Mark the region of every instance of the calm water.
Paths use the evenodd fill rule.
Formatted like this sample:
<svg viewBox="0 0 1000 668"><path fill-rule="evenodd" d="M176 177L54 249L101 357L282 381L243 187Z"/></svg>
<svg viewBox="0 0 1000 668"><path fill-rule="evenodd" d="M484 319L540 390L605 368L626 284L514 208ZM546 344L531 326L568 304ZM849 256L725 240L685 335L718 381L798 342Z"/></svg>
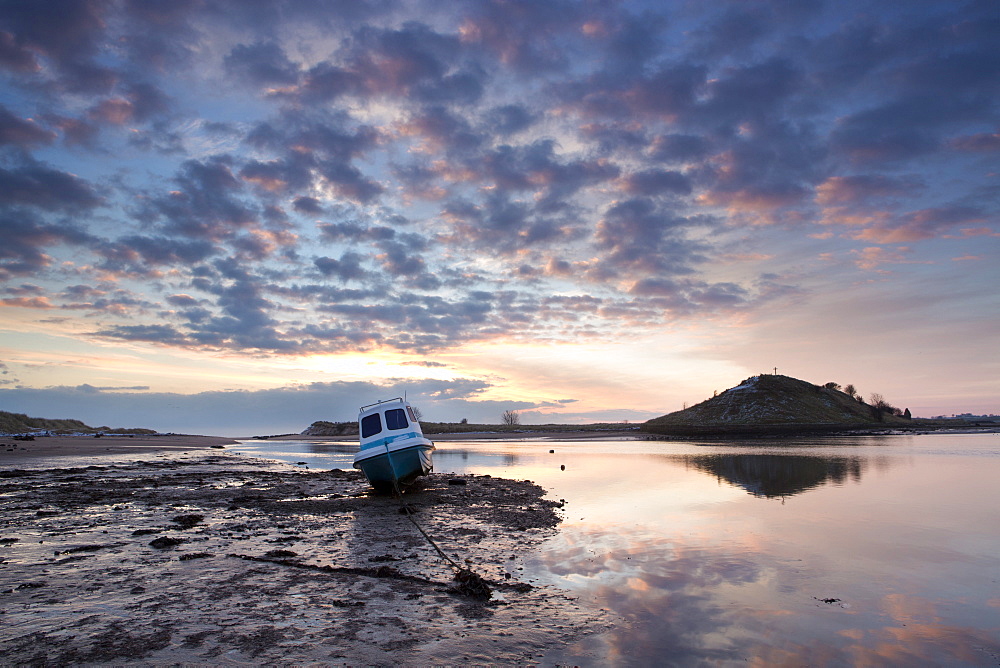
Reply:
<svg viewBox="0 0 1000 668"><path fill-rule="evenodd" d="M593 606L609 609L619 620L613 629L545 657L542 664L683 665L753 663L767 665L1000 665L1000 434L937 434L749 443L741 445L625 441L573 442L548 441L439 443L434 458L436 472L483 474L533 480L567 503L558 533L525 562L524 580L566 589ZM319 468L350 468L355 444L250 441L239 451Z"/></svg>

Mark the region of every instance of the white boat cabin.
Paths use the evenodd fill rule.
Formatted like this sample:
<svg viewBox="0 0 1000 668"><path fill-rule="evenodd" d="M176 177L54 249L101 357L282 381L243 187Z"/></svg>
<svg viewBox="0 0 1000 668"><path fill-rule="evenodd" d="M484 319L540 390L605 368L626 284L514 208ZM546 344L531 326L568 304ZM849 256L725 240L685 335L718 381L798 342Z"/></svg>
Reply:
<svg viewBox="0 0 1000 668"><path fill-rule="evenodd" d="M423 437L422 430L410 404L401 398L389 399L362 408L359 415L360 449L363 450L374 447L387 445L393 442Z"/></svg>

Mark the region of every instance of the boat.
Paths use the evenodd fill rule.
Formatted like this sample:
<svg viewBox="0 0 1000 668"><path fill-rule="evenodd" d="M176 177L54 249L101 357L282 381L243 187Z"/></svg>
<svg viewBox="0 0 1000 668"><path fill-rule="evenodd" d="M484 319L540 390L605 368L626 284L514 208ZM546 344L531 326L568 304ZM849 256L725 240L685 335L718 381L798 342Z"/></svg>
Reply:
<svg viewBox="0 0 1000 668"><path fill-rule="evenodd" d="M425 438L413 408L405 399L399 397L360 407L359 416L359 433L360 447L353 461L354 468L361 470L374 488L380 492L389 492L411 483L417 478L433 471L432 452L435 448L433 442Z"/></svg>

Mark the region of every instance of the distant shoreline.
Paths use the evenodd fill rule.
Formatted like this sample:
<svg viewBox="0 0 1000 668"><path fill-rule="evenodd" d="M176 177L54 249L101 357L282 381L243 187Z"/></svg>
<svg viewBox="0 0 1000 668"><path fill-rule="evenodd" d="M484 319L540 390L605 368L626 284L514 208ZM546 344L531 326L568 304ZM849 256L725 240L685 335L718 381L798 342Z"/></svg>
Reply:
<svg viewBox="0 0 1000 668"><path fill-rule="evenodd" d="M784 424L762 425L733 425L729 426L711 425L702 426L686 425L658 425L642 432L644 436L654 439L713 438L723 439L734 438L824 437L853 436L869 436L947 432L954 433L989 433L1000 432L1000 425L994 423L989 425L969 425L915 424L911 425L829 424Z"/></svg>
<svg viewBox="0 0 1000 668"><path fill-rule="evenodd" d="M92 435L71 435L35 436L34 440L26 441L15 440L10 436L0 436L0 466L45 457L83 456L87 457L112 454L129 454L171 452L237 445L237 441L232 438L209 436L174 434L158 434L154 435L105 435L99 438Z"/></svg>
<svg viewBox="0 0 1000 668"><path fill-rule="evenodd" d="M697 428L684 427L668 429L655 433L635 429L617 430L545 430L458 432L427 434L431 440L441 442L488 441L576 441L580 442L610 440L631 441L700 439L725 440L755 438L868 436L933 433L1000 433L1000 425L917 425L902 427L896 426L879 428L824 425L805 425L758 426L754 428L734 427L723 430L709 427ZM97 439L92 435L67 435L37 436L31 441L14 440L11 436L0 436L0 467L50 457L90 457L108 455L155 454L237 446L243 441L332 441L357 442L357 435L331 436L311 436L296 434L277 435L272 437L256 436L226 437L178 434L158 434L154 435L105 435Z"/></svg>
<svg viewBox="0 0 1000 668"><path fill-rule="evenodd" d="M637 429L627 430L609 430L605 431L589 430L534 430L529 427L521 431L497 431L424 433L427 438L434 441L502 440L508 441L529 440L605 440L609 439L642 440L644 434ZM257 440L277 441L288 440L306 440L327 441L332 440L357 442L358 438L357 434L336 436L293 435L289 434L272 437L253 437Z"/></svg>

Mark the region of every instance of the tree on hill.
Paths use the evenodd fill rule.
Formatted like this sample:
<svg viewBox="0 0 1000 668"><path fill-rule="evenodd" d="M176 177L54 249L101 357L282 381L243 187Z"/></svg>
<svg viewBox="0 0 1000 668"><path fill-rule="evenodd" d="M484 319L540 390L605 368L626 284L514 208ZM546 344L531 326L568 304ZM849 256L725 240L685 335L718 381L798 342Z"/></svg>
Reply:
<svg viewBox="0 0 1000 668"><path fill-rule="evenodd" d="M881 422L886 414L902 416L903 412L885 400L881 394L873 392L870 396L870 402L872 413L876 420Z"/></svg>
<svg viewBox="0 0 1000 668"><path fill-rule="evenodd" d="M843 392L847 394L852 397L857 397L858 393L854 385L852 384L848 384L843 388Z"/></svg>
<svg viewBox="0 0 1000 668"><path fill-rule="evenodd" d="M519 413L515 410L505 410L502 415L502 424L508 426L514 426L520 424L520 417Z"/></svg>

